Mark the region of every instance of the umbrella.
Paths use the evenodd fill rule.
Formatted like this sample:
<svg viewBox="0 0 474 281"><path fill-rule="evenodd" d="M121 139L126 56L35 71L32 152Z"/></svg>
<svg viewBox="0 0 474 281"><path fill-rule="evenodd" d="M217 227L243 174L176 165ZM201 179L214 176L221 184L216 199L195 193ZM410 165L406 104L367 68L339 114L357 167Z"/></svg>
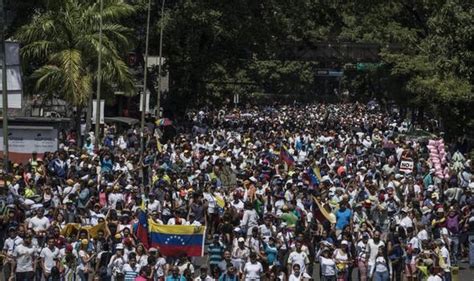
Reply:
<svg viewBox="0 0 474 281"><path fill-rule="evenodd" d="M172 125L172 121L170 119L166 118L162 118L160 119L159 119L154 123L158 126L170 126Z"/></svg>

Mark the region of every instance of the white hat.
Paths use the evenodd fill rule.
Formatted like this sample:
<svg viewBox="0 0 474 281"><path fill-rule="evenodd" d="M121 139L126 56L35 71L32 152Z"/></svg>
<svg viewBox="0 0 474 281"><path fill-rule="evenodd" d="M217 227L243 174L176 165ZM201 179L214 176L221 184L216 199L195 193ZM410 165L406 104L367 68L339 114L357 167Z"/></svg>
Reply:
<svg viewBox="0 0 474 281"><path fill-rule="evenodd" d="M406 207L405 207L401 209L401 211L406 213L410 212L410 208Z"/></svg>
<svg viewBox="0 0 474 281"><path fill-rule="evenodd" d="M323 182L327 181L331 182L331 180L329 176L327 175L326 175L322 177L321 181Z"/></svg>
<svg viewBox="0 0 474 281"><path fill-rule="evenodd" d="M241 238L238 238L238 242L245 242L245 239L243 237L239 237Z"/></svg>
<svg viewBox="0 0 474 281"><path fill-rule="evenodd" d="M123 250L124 248L123 244L122 243L119 243L118 245L117 243L116 250Z"/></svg>
<svg viewBox="0 0 474 281"><path fill-rule="evenodd" d="M348 245L348 241L344 240L342 240L341 243L341 245Z"/></svg>
<svg viewBox="0 0 474 281"><path fill-rule="evenodd" d="M474 190L474 182L470 182L472 183L469 183L468 188L472 190Z"/></svg>

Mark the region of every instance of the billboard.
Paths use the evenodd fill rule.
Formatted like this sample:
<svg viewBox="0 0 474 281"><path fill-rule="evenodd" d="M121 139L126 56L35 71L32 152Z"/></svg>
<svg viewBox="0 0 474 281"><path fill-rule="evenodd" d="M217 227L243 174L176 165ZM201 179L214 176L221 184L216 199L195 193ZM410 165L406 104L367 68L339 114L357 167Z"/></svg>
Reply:
<svg viewBox="0 0 474 281"><path fill-rule="evenodd" d="M43 152L53 152L58 150L58 130L49 126L9 126L9 133L8 137L9 143L9 159L13 162L21 162L26 163L31 156L32 151L36 151L39 157L43 157ZM3 130L0 130L0 143L3 143ZM3 146L0 149L0 155L3 155Z"/></svg>
<svg viewBox="0 0 474 281"><path fill-rule="evenodd" d="M22 105L22 84L20 64L19 53L20 48L19 43L11 42L6 42L6 48L7 80L8 106L8 108L13 109L21 109ZM1 96L2 92L2 81L3 69L0 68L0 107L4 106L3 105L3 100Z"/></svg>

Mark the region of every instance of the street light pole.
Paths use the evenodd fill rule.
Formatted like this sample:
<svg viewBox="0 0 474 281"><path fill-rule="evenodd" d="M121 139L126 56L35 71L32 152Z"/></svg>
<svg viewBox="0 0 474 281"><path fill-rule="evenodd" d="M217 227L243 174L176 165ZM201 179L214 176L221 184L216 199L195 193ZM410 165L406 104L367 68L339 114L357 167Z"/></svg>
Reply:
<svg viewBox="0 0 474 281"><path fill-rule="evenodd" d="M147 22L146 31L145 48L144 73L143 90L141 98L142 99L141 126L141 138L140 155L141 161L143 161L144 153L145 137L144 133L145 123L146 99L147 85L147 76L148 58L149 36L150 23L151 11L151 0L148 0L148 5ZM144 176L143 179L144 181Z"/></svg>
<svg viewBox="0 0 474 281"><path fill-rule="evenodd" d="M101 111L100 113L101 105L101 99L100 101L101 95L101 73L102 51L102 27L103 23L102 22L103 4L103 0L99 0L100 2L99 28L99 46L98 59L97 82L97 94L96 109L95 140L95 144L97 149L99 148L100 140L100 119Z"/></svg>
<svg viewBox="0 0 474 281"><path fill-rule="evenodd" d="M162 63L162 52L163 38L164 22L163 18L164 12L165 0L162 0L161 13L160 33L159 46L159 56L158 77L158 81L157 102L157 106L158 118L160 118L160 109L161 103L160 105L161 93L161 83L162 75L161 77Z"/></svg>
<svg viewBox="0 0 474 281"><path fill-rule="evenodd" d="M4 0L0 0L1 25L1 40L2 66L2 99L3 107L2 111L3 123L3 163L3 171L8 172L9 155L8 138L8 104L7 81L7 74L6 51L5 33L6 31L6 16L4 4Z"/></svg>

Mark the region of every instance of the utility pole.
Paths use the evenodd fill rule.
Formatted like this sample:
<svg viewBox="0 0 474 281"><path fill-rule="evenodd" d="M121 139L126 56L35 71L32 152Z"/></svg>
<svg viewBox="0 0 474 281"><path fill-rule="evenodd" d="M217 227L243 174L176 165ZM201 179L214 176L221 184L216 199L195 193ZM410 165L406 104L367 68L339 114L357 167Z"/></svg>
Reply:
<svg viewBox="0 0 474 281"><path fill-rule="evenodd" d="M147 24L146 28L145 49L144 70L144 74L143 89L141 99L142 99L141 118L141 136L140 157L143 162L144 155L145 137L144 133L145 123L146 102L147 82L147 76L148 58L149 36L150 23L151 11L151 0L149 0L148 3Z"/></svg>
<svg viewBox="0 0 474 281"><path fill-rule="evenodd" d="M158 83L157 100L157 104L158 118L162 117L160 115L159 117L161 102L160 104L161 94L161 85L162 78L161 74L162 66L162 52L163 38L164 22L163 18L164 12L165 0L162 0L161 13L160 33L159 46L159 56L158 77Z"/></svg>
<svg viewBox="0 0 474 281"><path fill-rule="evenodd" d="M150 23L151 11L151 0L148 0L147 26L146 27L145 51L144 68L144 73L143 90L141 98L142 102L141 123L140 154L140 162L143 163L144 159L144 148L146 140L145 139L145 120L146 104L147 82L148 58L149 36ZM145 167L143 167L142 183L145 184Z"/></svg>
<svg viewBox="0 0 474 281"><path fill-rule="evenodd" d="M100 113L101 105L101 73L102 51L102 27L103 23L102 22L103 4L103 0L99 0L100 2L99 28L99 46L98 59L97 82L97 94L96 111L95 138L95 144L97 149L99 148L100 142L100 119L101 111Z"/></svg>
<svg viewBox="0 0 474 281"><path fill-rule="evenodd" d="M8 103L7 80L7 74L6 51L6 43L5 39L6 27L6 16L4 4L4 0L0 0L1 26L1 41L2 67L2 97L3 107L2 112L3 122L2 127L3 125L3 168L4 172L8 172L9 155L8 148L9 150L8 143Z"/></svg>

